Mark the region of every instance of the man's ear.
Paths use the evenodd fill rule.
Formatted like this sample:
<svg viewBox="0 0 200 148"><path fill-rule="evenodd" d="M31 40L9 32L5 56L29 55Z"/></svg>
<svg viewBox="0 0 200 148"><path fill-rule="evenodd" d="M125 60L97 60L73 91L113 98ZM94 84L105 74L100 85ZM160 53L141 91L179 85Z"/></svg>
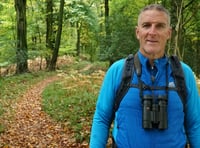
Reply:
<svg viewBox="0 0 200 148"><path fill-rule="evenodd" d="M168 39L172 38L171 37L172 32L172 28L170 27L168 31Z"/></svg>
<svg viewBox="0 0 200 148"><path fill-rule="evenodd" d="M135 33L138 40L139 38L139 29L137 25L135 28Z"/></svg>

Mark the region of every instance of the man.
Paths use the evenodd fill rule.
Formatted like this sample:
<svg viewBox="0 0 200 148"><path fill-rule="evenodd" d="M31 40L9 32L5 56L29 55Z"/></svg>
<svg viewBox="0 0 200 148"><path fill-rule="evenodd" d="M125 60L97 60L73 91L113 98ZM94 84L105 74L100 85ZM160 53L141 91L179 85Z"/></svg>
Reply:
<svg viewBox="0 0 200 148"><path fill-rule="evenodd" d="M186 131L188 136L188 140L190 143L190 148L200 148L200 101L195 79L192 71L189 66L181 62L185 77L187 88L187 95L185 107L185 112L184 110L184 106L176 90L142 90L132 86L125 95L119 106L119 107L115 114L113 133L113 138L115 142L115 147L120 148L183 148L186 144ZM175 84L168 58L165 54L165 48L167 41L171 36L170 17L168 11L160 5L152 4L144 8L139 15L138 20L138 25L136 28L136 34L138 41L139 39L140 47L137 54L140 60L142 72L139 78L135 72L132 79L132 84L138 84L142 83L151 87L165 87L175 86ZM122 78L124 59L122 59L114 63L108 70L104 79L98 99L92 125L90 144L90 148L102 148L106 147L109 134L110 124L111 126L114 101L115 97ZM167 116L166 114L167 123L160 127L158 122L151 122L150 124L146 124L146 120L143 114L144 106L149 104L144 103L148 98L152 99L155 106L158 106L159 102L158 96L165 100L167 105ZM159 118L155 114L155 119ZM184 119L186 124L184 128Z"/></svg>

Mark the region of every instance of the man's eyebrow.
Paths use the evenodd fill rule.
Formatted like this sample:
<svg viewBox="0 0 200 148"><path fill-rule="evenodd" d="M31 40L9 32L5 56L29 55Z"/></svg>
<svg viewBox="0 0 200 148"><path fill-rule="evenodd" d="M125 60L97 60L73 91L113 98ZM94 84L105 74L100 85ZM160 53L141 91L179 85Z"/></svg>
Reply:
<svg viewBox="0 0 200 148"><path fill-rule="evenodd" d="M165 23L159 22L155 24L158 25L167 26L167 24ZM144 22L140 25L148 24L152 24L152 22Z"/></svg>
<svg viewBox="0 0 200 148"><path fill-rule="evenodd" d="M141 25L152 24L149 22L144 22L142 23L141 24Z"/></svg>
<svg viewBox="0 0 200 148"><path fill-rule="evenodd" d="M168 25L165 23L158 23L155 25L162 26L166 27Z"/></svg>

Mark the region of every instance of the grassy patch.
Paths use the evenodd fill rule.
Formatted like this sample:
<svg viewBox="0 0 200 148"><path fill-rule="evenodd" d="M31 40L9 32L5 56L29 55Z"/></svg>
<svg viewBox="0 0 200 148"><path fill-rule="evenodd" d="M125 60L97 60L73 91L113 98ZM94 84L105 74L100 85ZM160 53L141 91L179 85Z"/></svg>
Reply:
<svg viewBox="0 0 200 148"><path fill-rule="evenodd" d="M33 73L27 73L19 75L10 76L8 77L4 77L0 78L0 86L1 94L0 98L3 99L15 99L20 96L21 93L22 95L22 92L26 91L27 88L33 84L55 73L53 73L42 71L41 72Z"/></svg>
<svg viewBox="0 0 200 148"><path fill-rule="evenodd" d="M44 110L53 118L58 121L65 123L69 127L71 127L71 130L75 133L75 137L78 142L89 141L89 135L91 124L92 119L99 90L101 85L104 74L101 70L102 66L99 65L98 68L94 63L92 66L85 63L86 62L81 62L80 65L74 66L76 72L69 74L65 75L62 81L53 83L48 86L44 91L42 95L43 99L42 105ZM76 71L76 69L83 68L77 71Z"/></svg>

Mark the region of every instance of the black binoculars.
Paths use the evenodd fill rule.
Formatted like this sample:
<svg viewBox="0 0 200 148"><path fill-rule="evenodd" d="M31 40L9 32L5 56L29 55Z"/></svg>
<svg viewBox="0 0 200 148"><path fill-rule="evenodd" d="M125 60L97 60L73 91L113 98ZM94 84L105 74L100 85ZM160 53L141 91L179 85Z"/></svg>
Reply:
<svg viewBox="0 0 200 148"><path fill-rule="evenodd" d="M166 95L159 95L155 97L156 96L148 95L143 95L142 100L143 110L142 125L144 129L149 129L156 128L162 130L167 128L168 126L167 109L167 100L168 100Z"/></svg>

